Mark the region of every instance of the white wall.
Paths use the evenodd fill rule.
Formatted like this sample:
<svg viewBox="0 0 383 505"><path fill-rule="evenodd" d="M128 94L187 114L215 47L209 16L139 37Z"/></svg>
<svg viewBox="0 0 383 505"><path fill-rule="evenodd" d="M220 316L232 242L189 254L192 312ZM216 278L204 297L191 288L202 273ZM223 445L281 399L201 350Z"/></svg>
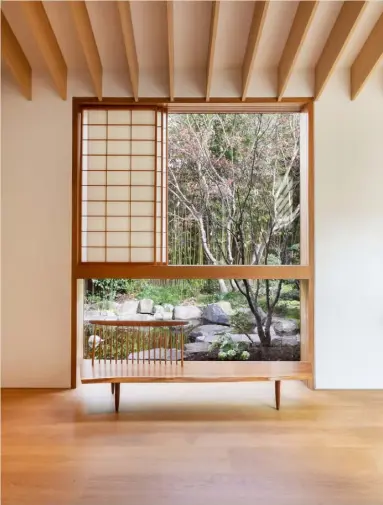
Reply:
<svg viewBox="0 0 383 505"><path fill-rule="evenodd" d="M4 83L2 91L2 267L2 387L70 387L70 284L71 228L71 100L64 102L42 81L34 81L34 101L25 101L13 84ZM339 72L332 79L315 109L316 215L316 387L321 388L383 388L383 197L383 102L380 75L374 76L356 102L350 102L347 93L347 73ZM90 92L78 85L71 85L72 95L87 96ZM107 96L113 96L112 90L107 90Z"/></svg>
<svg viewBox="0 0 383 505"><path fill-rule="evenodd" d="M315 240L316 270L315 358L316 388L383 388L383 120L383 100L381 75L378 71L371 79L357 100L350 102L348 95L348 71L339 71L330 81L325 92L315 108L315 198L315 213L316 225Z"/></svg>
<svg viewBox="0 0 383 505"><path fill-rule="evenodd" d="M71 173L72 167L71 134L72 126L71 99L66 102L59 99L56 93L39 82L34 82L34 99L30 102L26 101L14 86L3 81L2 94L2 271L2 387L70 387L70 346L71 238Z"/></svg>

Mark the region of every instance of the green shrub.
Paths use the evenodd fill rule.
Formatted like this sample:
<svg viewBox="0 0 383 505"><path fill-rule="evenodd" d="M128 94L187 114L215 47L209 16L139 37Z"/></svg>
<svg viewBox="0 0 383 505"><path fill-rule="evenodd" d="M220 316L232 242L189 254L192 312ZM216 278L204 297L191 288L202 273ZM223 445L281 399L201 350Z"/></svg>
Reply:
<svg viewBox="0 0 383 505"><path fill-rule="evenodd" d="M232 337L229 333L225 333L218 336L217 340L214 341L209 347L210 352L214 350L218 349L218 360L249 360L250 354L246 349L245 344L240 342L235 342Z"/></svg>
<svg viewBox="0 0 383 505"><path fill-rule="evenodd" d="M246 312L241 311L237 311L236 313L231 316L231 325L236 332L243 334L250 334L252 330L254 325L250 319L248 313Z"/></svg>

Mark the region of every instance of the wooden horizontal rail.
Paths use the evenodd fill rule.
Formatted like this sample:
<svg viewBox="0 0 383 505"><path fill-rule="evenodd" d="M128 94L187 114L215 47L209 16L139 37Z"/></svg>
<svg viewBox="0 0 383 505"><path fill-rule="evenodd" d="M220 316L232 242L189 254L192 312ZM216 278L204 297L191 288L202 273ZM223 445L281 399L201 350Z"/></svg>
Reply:
<svg viewBox="0 0 383 505"><path fill-rule="evenodd" d="M81 279L96 278L119 278L142 279L285 279L308 280L312 278L312 268L309 266L276 266L272 265L260 266L244 266L240 265L236 266L180 266L158 265L143 263L80 263L74 269L75 278Z"/></svg>
<svg viewBox="0 0 383 505"><path fill-rule="evenodd" d="M95 325L100 326L118 326L125 327L123 326L132 327L167 327L184 326L188 324L188 321L178 320L159 320L149 321L127 320L105 320L100 319L96 320L89 320L88 322Z"/></svg>

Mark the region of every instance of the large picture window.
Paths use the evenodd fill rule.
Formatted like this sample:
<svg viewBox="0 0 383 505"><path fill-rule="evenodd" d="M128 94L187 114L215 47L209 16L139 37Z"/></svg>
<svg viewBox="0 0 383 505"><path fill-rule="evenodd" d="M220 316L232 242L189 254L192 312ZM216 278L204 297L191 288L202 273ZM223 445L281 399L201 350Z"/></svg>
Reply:
<svg viewBox="0 0 383 505"><path fill-rule="evenodd" d="M222 333L234 335L234 341L249 349L249 359L313 361L313 221L312 112L312 103L290 103L256 106L198 106L174 104L134 105L116 101L101 102L74 100L74 134L73 269L74 295L79 289L78 279L86 280L84 312L85 322L93 317L139 320L187 319L185 359L219 360L219 348L212 345ZM220 325L219 315L226 318L222 329L213 326ZM84 341L85 356L89 353L88 342ZM72 326L77 331L77 317ZM259 352L258 345L269 352Z"/></svg>

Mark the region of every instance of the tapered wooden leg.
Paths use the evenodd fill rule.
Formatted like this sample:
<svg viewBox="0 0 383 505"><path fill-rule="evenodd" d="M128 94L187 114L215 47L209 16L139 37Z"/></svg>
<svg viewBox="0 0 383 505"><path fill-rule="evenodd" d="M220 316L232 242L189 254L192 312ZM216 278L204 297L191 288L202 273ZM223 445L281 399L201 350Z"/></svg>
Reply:
<svg viewBox="0 0 383 505"><path fill-rule="evenodd" d="M276 380L275 383L275 397L276 409L279 410L280 408L280 398L281 382L280 380Z"/></svg>
<svg viewBox="0 0 383 505"><path fill-rule="evenodd" d="M113 383L111 383L111 391L113 395L115 391L115 384Z"/></svg>
<svg viewBox="0 0 383 505"><path fill-rule="evenodd" d="M115 399L115 411L117 412L119 411L120 395L120 383L115 383L115 389L114 393Z"/></svg>

